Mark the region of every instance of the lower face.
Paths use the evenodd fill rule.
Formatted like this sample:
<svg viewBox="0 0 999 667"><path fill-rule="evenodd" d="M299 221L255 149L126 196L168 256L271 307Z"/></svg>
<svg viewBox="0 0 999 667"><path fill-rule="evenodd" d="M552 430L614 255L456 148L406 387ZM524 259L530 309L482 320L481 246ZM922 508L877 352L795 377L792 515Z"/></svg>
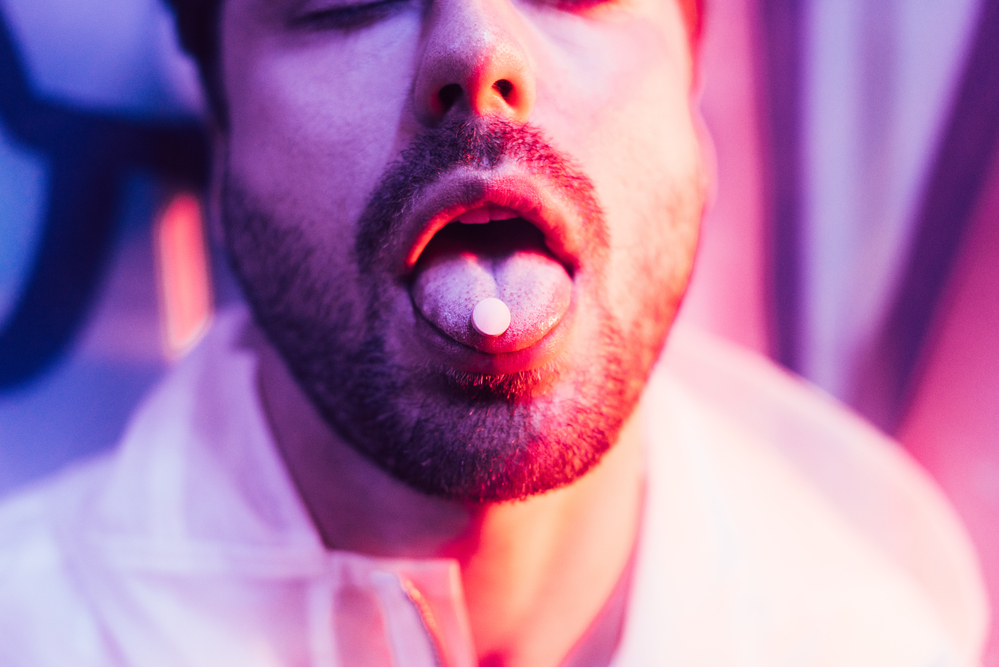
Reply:
<svg viewBox="0 0 999 667"><path fill-rule="evenodd" d="M571 483L599 461L633 411L668 331L689 275L702 205L702 176L688 99L690 66L680 15L670 3L636 1L596 18L519 4L535 69L538 99L526 123L490 117L455 116L429 127L414 120L407 97L413 76L420 45L420 14L399 16L349 37L290 34L248 0L229 0L223 22L226 94L230 109L222 201L227 249L257 320L321 414L340 437L383 469L424 493L475 502L520 499ZM511 330L495 338L477 333L462 306L481 285L467 269L468 262L512 275L504 299L514 305ZM470 212L499 211L498 220L482 225L462 225Z"/></svg>

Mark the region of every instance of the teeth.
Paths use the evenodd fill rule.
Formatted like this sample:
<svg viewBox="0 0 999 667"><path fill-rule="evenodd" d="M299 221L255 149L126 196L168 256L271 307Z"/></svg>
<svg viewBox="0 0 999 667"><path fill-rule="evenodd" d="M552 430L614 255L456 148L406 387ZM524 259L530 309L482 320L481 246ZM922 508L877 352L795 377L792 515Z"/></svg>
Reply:
<svg viewBox="0 0 999 667"><path fill-rule="evenodd" d="M485 206L469 210L457 217L458 222L465 224L484 224L494 220L506 220L519 217L519 214L511 209L499 206Z"/></svg>
<svg viewBox="0 0 999 667"><path fill-rule="evenodd" d="M473 225L489 223L490 219L489 210L483 207L470 210L465 212L458 217L458 221L464 224L469 224Z"/></svg>
<svg viewBox="0 0 999 667"><path fill-rule="evenodd" d="M504 220L517 218L520 215L515 211L508 208L497 206L491 206L489 209L490 220Z"/></svg>

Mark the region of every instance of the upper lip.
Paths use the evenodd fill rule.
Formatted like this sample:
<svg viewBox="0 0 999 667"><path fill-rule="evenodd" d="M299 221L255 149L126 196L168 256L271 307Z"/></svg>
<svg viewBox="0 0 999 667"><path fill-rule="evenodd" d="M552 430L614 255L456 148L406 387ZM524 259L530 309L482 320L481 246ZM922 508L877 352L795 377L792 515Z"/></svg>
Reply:
<svg viewBox="0 0 999 667"><path fill-rule="evenodd" d="M578 229L581 222L573 206L538 178L518 171L486 172L469 169L460 169L446 175L426 188L410 211L403 218L399 240L399 252L392 255L402 258L399 273L404 276L411 273L421 254L435 234L466 211L486 205L494 205L511 209L540 230L548 248L556 258L572 272L578 267L580 254Z"/></svg>

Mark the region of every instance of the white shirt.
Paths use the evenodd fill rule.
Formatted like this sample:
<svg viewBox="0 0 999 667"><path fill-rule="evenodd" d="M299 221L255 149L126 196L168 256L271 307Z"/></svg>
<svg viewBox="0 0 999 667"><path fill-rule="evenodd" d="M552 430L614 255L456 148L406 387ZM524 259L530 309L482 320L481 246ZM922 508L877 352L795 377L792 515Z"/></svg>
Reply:
<svg viewBox="0 0 999 667"><path fill-rule="evenodd" d="M0 666L257 667L272 666L353 667L358 649L402 667L475 664L457 564L447 560L391 560L325 549L278 454L256 390L256 356L239 342L248 317L241 311L224 314L199 348L180 364L139 407L117 449L6 501L0 509ZM676 329L643 398L647 496L622 635L613 666L970 666L978 663L988 615L977 565L967 536L932 483L896 446L828 399L759 358L695 332Z"/></svg>

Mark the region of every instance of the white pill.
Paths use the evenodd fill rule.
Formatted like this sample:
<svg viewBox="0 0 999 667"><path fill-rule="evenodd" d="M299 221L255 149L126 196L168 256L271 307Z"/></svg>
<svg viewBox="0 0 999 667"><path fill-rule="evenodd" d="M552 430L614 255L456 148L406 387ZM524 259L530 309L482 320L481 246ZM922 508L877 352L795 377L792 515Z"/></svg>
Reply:
<svg viewBox="0 0 999 667"><path fill-rule="evenodd" d="M509 328L511 321L511 313L506 304L498 298L490 297L479 302L472 311L472 326L481 334L494 337L502 334Z"/></svg>

